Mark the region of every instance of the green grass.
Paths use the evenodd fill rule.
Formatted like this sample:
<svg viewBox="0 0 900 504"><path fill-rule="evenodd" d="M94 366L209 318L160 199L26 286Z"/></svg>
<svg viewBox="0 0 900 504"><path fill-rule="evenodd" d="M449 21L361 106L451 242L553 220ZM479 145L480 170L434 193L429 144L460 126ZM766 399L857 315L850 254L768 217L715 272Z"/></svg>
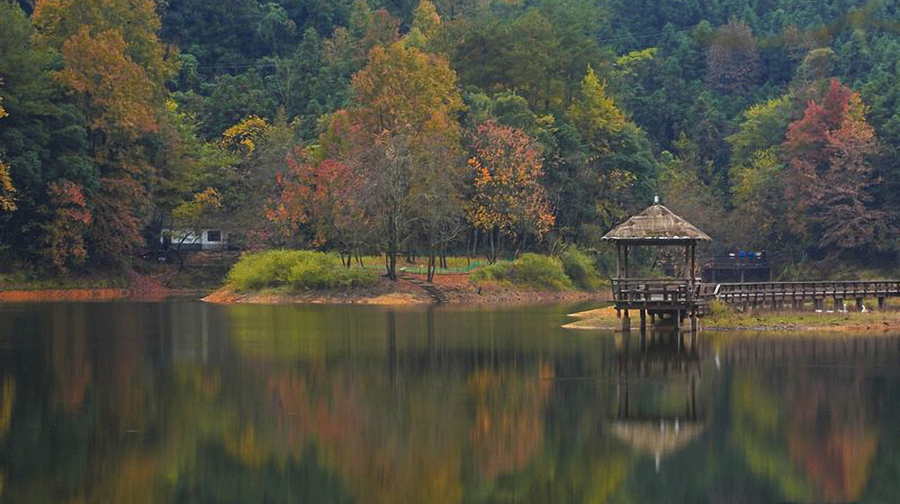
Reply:
<svg viewBox="0 0 900 504"><path fill-rule="evenodd" d="M109 273L98 273L67 276L54 276L26 270L20 270L14 273L0 274L0 290L37 290L58 289L62 290L77 289L89 289L122 288L127 287L128 283L126 279L120 275Z"/></svg>
<svg viewBox="0 0 900 504"><path fill-rule="evenodd" d="M562 290L571 289L575 286L572 281L565 273L562 262L558 258L529 253L525 253L517 261L510 262L506 261L497 263L475 271L470 276L470 281L477 285L482 283L493 282L506 283L541 290Z"/></svg>
<svg viewBox="0 0 900 504"><path fill-rule="evenodd" d="M309 251L285 250L272 250L243 256L232 268L227 275L227 282L237 291L249 291L285 287L296 290L331 289L371 285L378 281L375 273L356 268L347 268L343 266L338 255Z"/></svg>

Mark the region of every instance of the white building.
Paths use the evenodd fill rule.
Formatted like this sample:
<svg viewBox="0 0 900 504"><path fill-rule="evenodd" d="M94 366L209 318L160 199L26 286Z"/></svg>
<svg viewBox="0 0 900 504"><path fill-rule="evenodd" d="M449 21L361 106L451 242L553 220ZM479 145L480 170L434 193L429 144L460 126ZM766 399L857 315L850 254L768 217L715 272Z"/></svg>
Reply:
<svg viewBox="0 0 900 504"><path fill-rule="evenodd" d="M169 247L184 250L223 250L227 248L227 233L219 229L203 229L199 230L199 235L195 234L196 230L174 229L163 229L160 238L160 243L164 249Z"/></svg>

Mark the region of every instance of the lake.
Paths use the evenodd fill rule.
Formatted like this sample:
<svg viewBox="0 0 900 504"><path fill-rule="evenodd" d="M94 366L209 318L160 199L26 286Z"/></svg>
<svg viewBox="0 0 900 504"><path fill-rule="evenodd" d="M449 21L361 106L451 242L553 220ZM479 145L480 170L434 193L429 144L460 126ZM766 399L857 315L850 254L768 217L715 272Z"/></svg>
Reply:
<svg viewBox="0 0 900 504"><path fill-rule="evenodd" d="M880 333L840 339L779 333L701 335L694 345L661 333L644 342L610 332L563 330L568 314L586 306L392 308L367 306L211 305L189 302L0 304L0 502L193 503L727 503L797 501L900 502L900 336Z"/></svg>

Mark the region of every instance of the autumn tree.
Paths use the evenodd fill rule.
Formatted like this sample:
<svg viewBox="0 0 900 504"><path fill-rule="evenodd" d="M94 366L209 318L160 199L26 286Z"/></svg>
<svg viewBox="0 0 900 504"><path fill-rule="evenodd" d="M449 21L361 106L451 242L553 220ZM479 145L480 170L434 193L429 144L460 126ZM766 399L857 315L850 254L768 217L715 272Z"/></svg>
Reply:
<svg viewBox="0 0 900 504"><path fill-rule="evenodd" d="M8 2L0 2L0 90L3 107L8 115L0 120L0 159L9 170L1 170L9 177L0 176L0 190L6 211L0 211L0 247L7 259L27 261L32 264L48 264L53 267L44 248L47 243L44 226L52 220L51 204L47 189L47 183L63 178L90 188L95 187L97 174L94 163L88 156L84 120L78 110L60 93L58 85L51 76L52 69L57 68L59 55L53 48L38 47L35 42L35 31L31 22L18 5ZM9 203L13 203L17 210L9 212Z"/></svg>
<svg viewBox="0 0 900 504"><path fill-rule="evenodd" d="M707 52L707 83L712 89L725 93L747 94L759 83L761 67L757 47L756 40L748 26L733 19L729 24L722 26L716 32Z"/></svg>
<svg viewBox="0 0 900 504"><path fill-rule="evenodd" d="M224 132L221 144L236 157L237 162L225 173L221 191L222 215L237 242L244 240L247 246L260 247L273 245L284 246L290 244L279 240L283 237L271 226L266 214L266 205L278 192L276 176L284 169L285 158L297 143L295 127L288 123L284 114L280 112L272 123L256 116L246 118Z"/></svg>
<svg viewBox="0 0 900 504"><path fill-rule="evenodd" d="M33 16L40 44L59 50L64 64L55 77L70 93L88 122L88 145L90 154L100 169L99 185L91 197L93 210L90 233L92 249L97 259L109 261L128 253L142 242L140 231L150 208L146 181L153 170L143 149L137 141L157 132L165 94L164 82L173 76L176 68L175 51L163 45L156 36L160 23L155 1L147 0L132 2L90 0L82 2L59 0L41 0L35 4Z"/></svg>
<svg viewBox="0 0 900 504"><path fill-rule="evenodd" d="M459 126L452 119L454 114L462 109L462 101L456 87L456 76L446 61L408 46L401 41L386 47L375 46L369 55L367 66L353 77L353 86L359 106L354 112L370 134L376 136L386 131L393 132L403 131L413 136L441 133L451 138L459 138L460 133Z"/></svg>
<svg viewBox="0 0 900 504"><path fill-rule="evenodd" d="M785 195L793 202L787 217L792 228L812 246L832 254L875 242L884 235L883 211L873 207L872 189L881 180L870 159L879 151L879 144L873 129L865 120L865 108L859 95L833 78L827 83L825 88L810 99L802 118L790 124L782 149L789 165L785 179Z"/></svg>
<svg viewBox="0 0 900 504"><path fill-rule="evenodd" d="M491 247L491 259L495 261L500 238L518 239L517 250L528 236L542 237L552 226L555 219L544 189L540 181L543 174L541 150L538 144L521 130L508 127L489 121L479 126L472 134L472 156L468 161L472 182L471 201L467 211L469 220L474 226L488 235Z"/></svg>
<svg viewBox="0 0 900 504"><path fill-rule="evenodd" d="M81 186L69 181L61 180L49 184L47 189L50 199L51 220L45 227L47 241L45 250L48 258L58 271L65 273L70 267L82 265L86 259L87 253L85 242L86 235L92 218Z"/></svg>
<svg viewBox="0 0 900 504"><path fill-rule="evenodd" d="M13 186L9 171L9 167L0 158L0 215L17 210L14 199L15 187ZM7 114L2 105L2 97L0 97L0 119L4 118ZM0 80L0 85L2 85L2 80Z"/></svg>
<svg viewBox="0 0 900 504"><path fill-rule="evenodd" d="M465 204L462 197L465 171L465 159L458 143L448 143L447 138L441 135L433 135L424 139L416 160L418 168L413 175L413 206L418 217L417 226L421 232L428 251L427 280L432 281L435 273L437 255L441 256L441 266L446 268L445 248L466 229L464 212Z"/></svg>
<svg viewBox="0 0 900 504"><path fill-rule="evenodd" d="M318 159L308 151L296 147L286 158L287 171L277 176L279 195L269 203L268 217L281 225L282 232L289 234L288 239L293 241L293 235L305 231L311 235L311 244L318 247L327 246L338 248L348 267L354 254L369 236L370 227L364 212L363 202L360 198L362 181L351 169L348 156L334 156L334 158Z"/></svg>
<svg viewBox="0 0 900 504"><path fill-rule="evenodd" d="M396 277L396 254L407 240L417 217L413 209L417 198L416 191L427 186L415 182L428 178L420 176L428 166L434 166L433 154L459 149L460 128L455 116L464 107L456 85L456 76L445 60L422 52L399 41L386 47L376 46L371 50L366 67L353 77L353 86L358 105L347 111L348 128L326 134L328 142L356 147L343 149L345 158L336 160L348 163L355 174L362 180L360 198L369 217L382 237L388 275L392 279ZM453 167L444 167L444 175L450 177Z"/></svg>

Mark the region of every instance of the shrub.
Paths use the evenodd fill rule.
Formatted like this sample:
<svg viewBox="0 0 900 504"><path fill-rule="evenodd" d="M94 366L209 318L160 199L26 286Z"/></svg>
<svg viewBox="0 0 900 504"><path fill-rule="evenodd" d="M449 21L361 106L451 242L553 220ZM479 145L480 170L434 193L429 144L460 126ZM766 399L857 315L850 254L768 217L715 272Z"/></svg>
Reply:
<svg viewBox="0 0 900 504"><path fill-rule="evenodd" d="M709 312L707 313L705 318L711 323L721 323L729 321L736 316L737 312L734 307L719 299L713 299L709 305Z"/></svg>
<svg viewBox="0 0 900 504"><path fill-rule="evenodd" d="M602 282L594 267L594 263L591 257L576 247L568 247L560 256L564 272L572 281L576 287L585 290L594 290L600 288Z"/></svg>
<svg viewBox="0 0 900 504"><path fill-rule="evenodd" d="M255 290L271 287L287 286L299 290L313 289L344 288L373 284L378 280L374 273L344 267L337 255L310 251L280 250L279 249L247 255L234 265L227 277L229 283L237 290Z"/></svg>
<svg viewBox="0 0 900 504"><path fill-rule="evenodd" d="M508 282L514 284L542 290L561 290L573 288L571 280L567 277L559 260L552 257L528 253L522 255L517 261L499 263L480 269L472 274L471 280L476 283L481 283L485 281L491 281Z"/></svg>

